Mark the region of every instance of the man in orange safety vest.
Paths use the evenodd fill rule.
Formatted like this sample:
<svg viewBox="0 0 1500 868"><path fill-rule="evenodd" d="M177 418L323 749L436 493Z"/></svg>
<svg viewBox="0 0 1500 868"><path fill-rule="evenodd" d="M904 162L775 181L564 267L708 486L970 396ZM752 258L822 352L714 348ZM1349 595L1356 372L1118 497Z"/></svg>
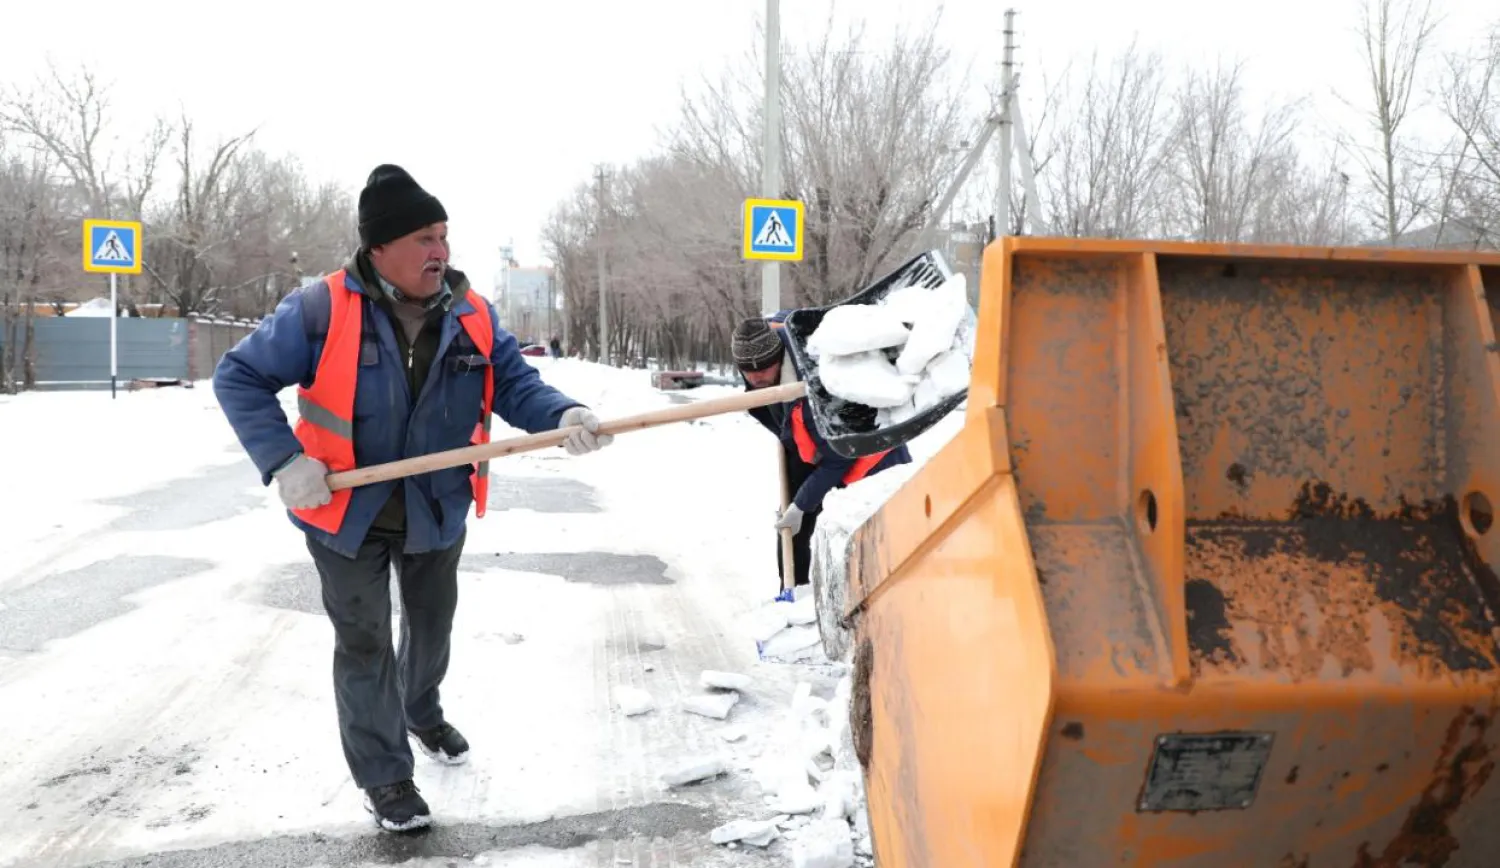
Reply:
<svg viewBox="0 0 1500 868"><path fill-rule="evenodd" d="M466 761L470 744L446 718L438 690L448 669L459 565L471 507L480 518L486 513L489 473L485 464L457 467L331 492L327 474L488 441L491 413L530 433L577 426L564 446L577 455L609 444L592 411L547 384L520 353L515 337L498 327L495 309L448 263L447 214L440 202L399 167L386 164L372 171L358 201L360 247L344 267L289 295L259 327L222 358L214 374L214 391L233 429L267 484L274 482L295 526L302 530L321 579L322 601L334 628L333 675L341 743L351 774L366 796L366 806L382 828L400 832L430 824L430 809L413 783L413 760L408 738L437 762L456 764ZM401 585L403 620L400 647L392 648L389 582L393 567ZM277 393L296 385L299 421L289 426Z"/></svg>

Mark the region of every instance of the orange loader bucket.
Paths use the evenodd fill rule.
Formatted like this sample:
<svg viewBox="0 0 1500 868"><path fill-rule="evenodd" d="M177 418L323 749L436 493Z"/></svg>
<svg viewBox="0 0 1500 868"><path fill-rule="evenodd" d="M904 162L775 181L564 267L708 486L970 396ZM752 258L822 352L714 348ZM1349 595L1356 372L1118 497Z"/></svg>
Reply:
<svg viewBox="0 0 1500 868"><path fill-rule="evenodd" d="M882 868L1171 866L1175 868L1490 868L1500 864L1500 636L1499 531L1491 525L1500 490L1500 350L1485 286L1500 297L1500 256L1474 253L1005 238L985 251L977 344L965 426L851 540L846 614L854 626L852 732L865 773L875 857Z"/></svg>

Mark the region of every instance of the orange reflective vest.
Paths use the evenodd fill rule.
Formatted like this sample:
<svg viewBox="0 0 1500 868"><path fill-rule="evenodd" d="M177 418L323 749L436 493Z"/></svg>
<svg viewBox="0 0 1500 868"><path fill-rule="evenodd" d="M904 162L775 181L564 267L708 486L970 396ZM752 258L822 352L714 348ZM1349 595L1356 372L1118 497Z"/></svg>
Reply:
<svg viewBox="0 0 1500 868"><path fill-rule="evenodd" d="M812 464L817 456L816 445L807 427L803 412L804 402L798 401L794 406L791 416L791 424L793 436L800 457L804 463ZM873 469L891 450L887 450L875 454L859 457L841 480L846 486L866 477Z"/></svg>
<svg viewBox="0 0 1500 868"><path fill-rule="evenodd" d="M293 430L307 456L323 462L333 473L356 468L353 419L363 322L363 306L359 295L346 287L346 272L342 268L327 277L331 305L328 331L312 387L298 389L299 419ZM293 514L308 524L329 533L338 533L345 517L353 489L334 491L330 502L318 508L293 510ZM471 289L466 297L474 311L460 316L460 324L483 356L489 359L494 339L487 304ZM471 446L488 442L494 389L492 365L484 367L484 386L480 418L470 439ZM484 517L488 492L488 462L477 463L471 481L477 516Z"/></svg>

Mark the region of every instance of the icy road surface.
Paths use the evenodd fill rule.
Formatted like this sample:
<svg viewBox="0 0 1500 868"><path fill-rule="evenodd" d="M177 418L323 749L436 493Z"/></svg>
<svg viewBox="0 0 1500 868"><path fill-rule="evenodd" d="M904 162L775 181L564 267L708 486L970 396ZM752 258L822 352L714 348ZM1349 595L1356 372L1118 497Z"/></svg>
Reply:
<svg viewBox="0 0 1500 868"><path fill-rule="evenodd" d="M444 706L474 747L468 766L442 768L417 753L416 781L434 808L436 827L426 834L397 837L375 830L339 752L330 681L331 635L302 538L286 521L272 490L262 488L203 382L197 388L125 393L55 393L0 397L6 491L0 506L0 737L9 749L0 769L0 866L336 866L376 864L530 866L534 867L788 865L787 842L731 849L709 843L709 830L730 820L770 816L752 771L803 680L827 698L840 674L836 666L762 664L740 622L774 595L775 443L744 413L624 435L603 453L573 459L559 449L496 460L489 516L471 523ZM647 374L533 359L550 381L612 417L730 392L718 387L670 396L649 388ZM724 722L683 711L706 668L749 675L752 683ZM667 789L659 776L703 755L726 757L731 772L706 783ZM611 706L612 689L623 684L650 692L656 710L629 718ZM732 743L720 736L731 726L749 734Z"/></svg>

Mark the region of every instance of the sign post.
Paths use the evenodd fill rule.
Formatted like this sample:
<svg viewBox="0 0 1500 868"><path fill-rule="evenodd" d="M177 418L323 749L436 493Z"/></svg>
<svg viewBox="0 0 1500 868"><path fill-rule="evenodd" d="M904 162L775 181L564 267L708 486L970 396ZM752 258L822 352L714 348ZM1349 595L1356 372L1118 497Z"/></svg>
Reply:
<svg viewBox="0 0 1500 868"><path fill-rule="evenodd" d="M743 228L743 257L748 260L777 261L802 261L804 252L804 204L797 200L752 199L745 200Z"/></svg>
<svg viewBox="0 0 1500 868"><path fill-rule="evenodd" d="M118 274L141 274L142 227L140 222L86 219L83 225L83 267L86 272L110 274L110 367L111 397L115 399L118 373L117 322L118 316Z"/></svg>

